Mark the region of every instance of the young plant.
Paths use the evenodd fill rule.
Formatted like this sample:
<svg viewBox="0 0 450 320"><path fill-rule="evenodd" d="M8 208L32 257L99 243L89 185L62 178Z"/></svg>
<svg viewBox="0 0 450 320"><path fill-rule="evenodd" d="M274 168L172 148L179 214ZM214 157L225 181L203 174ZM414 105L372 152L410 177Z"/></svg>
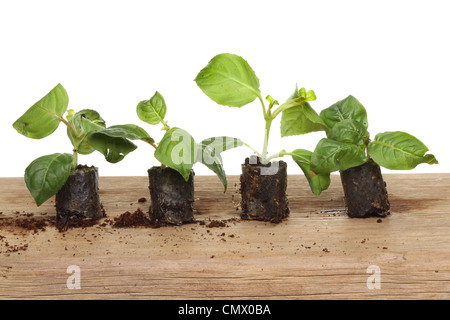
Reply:
<svg viewBox="0 0 450 320"><path fill-rule="evenodd" d="M42 139L53 133L62 122L67 128L67 134L72 145L73 153L56 153L40 157L35 160L26 168L24 177L27 186L37 205L40 206L50 198L61 191L72 174L79 169L84 172L88 170L78 165L78 154L86 155L92 153L95 149L89 138L93 131L105 128L105 122L95 110L85 109L75 113L72 109L67 110L69 101L67 93L62 85L58 84L45 96L31 107L18 119L14 122L13 126L20 134L33 139ZM118 138L113 140L104 141L100 139L94 140L96 147L100 142L104 147L104 154L107 160L114 163L122 160L124 156L135 149L136 145L123 138ZM97 179L91 178L92 188L97 189ZM57 194L57 211L60 204ZM79 187L80 193L84 192L83 187ZM74 207L75 212L83 209ZM70 197L70 189L65 193ZM100 207L99 202L96 206ZM73 203L69 206L73 207Z"/></svg>
<svg viewBox="0 0 450 320"><path fill-rule="evenodd" d="M373 215L385 216L388 212L390 207L384 182L381 175L380 166L394 170L410 170L422 163L435 164L439 163L433 154L427 154L428 148L419 140L410 134L398 131L379 133L371 141L368 129L367 111L355 97L350 96L334 104L320 113L320 117L326 125L326 131L327 137L319 141L311 157L312 170L317 173L324 174L340 170L349 216L362 217ZM362 176L366 173L367 177Z"/></svg>
<svg viewBox="0 0 450 320"><path fill-rule="evenodd" d="M281 105L268 94L263 100L259 87L259 80L254 71L244 59L237 55L225 53L218 55L211 59L207 66L200 71L195 79L196 83L207 96L220 105L239 108L256 100L260 102L265 125L262 151L259 152L252 148L258 157L251 157L243 166L243 172L241 179L242 209L244 213L241 217L278 222L287 217L289 212L286 195L286 164L282 161L270 162L273 160L285 156L291 156L304 173L314 194L319 194L329 186L330 180L329 173L317 174L310 169L312 152L302 149L295 149L289 152L282 150L277 153L269 155L268 150L269 136L273 120L281 114L281 136L290 136L325 130L326 125L319 116L311 107L309 102L316 99L314 92L296 88L293 94ZM258 191L265 189L265 195ZM267 175L277 175L270 179ZM273 170L266 169L273 166Z"/></svg>
<svg viewBox="0 0 450 320"><path fill-rule="evenodd" d="M134 125L116 126L94 132L93 136L120 137L133 140L140 139L150 144L155 150L154 155L161 165L148 170L149 174L152 203L150 214L151 220L163 223L176 224L187 223L193 221L193 187L193 167L195 163L202 163L216 174L224 186L224 192L227 188L227 180L223 165L221 152L243 145L239 139L222 136L205 139L198 143L194 139L188 132L181 128L171 127L165 119L167 108L164 97L157 91L150 99L139 102L136 109L139 119L151 125L160 125L165 133L160 142L156 143L143 128Z"/></svg>

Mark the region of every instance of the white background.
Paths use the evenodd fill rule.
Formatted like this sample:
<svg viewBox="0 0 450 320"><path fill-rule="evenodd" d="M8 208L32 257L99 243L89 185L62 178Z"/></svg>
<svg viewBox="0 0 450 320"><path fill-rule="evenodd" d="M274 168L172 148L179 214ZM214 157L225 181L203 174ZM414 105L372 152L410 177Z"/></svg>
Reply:
<svg viewBox="0 0 450 320"><path fill-rule="evenodd" d="M211 136L224 135L239 137L258 149L262 148L264 124L258 100L241 108L230 108L217 105L204 95L193 80L214 55L226 52L238 54L246 59L260 78L262 96L271 95L283 103L292 92L296 85L314 90L318 99L311 104L317 112L352 93L368 110L370 136L386 131L405 131L414 135L426 144L439 161L439 165L421 165L411 172L450 172L449 132L450 50L450 1L246 1L242 0L212 1L8 1L0 0L0 128L1 138L0 177L22 176L27 165L38 156L59 152L72 152L63 124L49 137L39 140L25 138L13 129L12 123L59 82L65 87L70 98L69 107L75 109L90 108L98 110L108 125L130 123L141 125L158 141L162 136L163 131L138 120L135 107L139 101L150 98L157 89L164 96L168 107L167 118L169 125L183 128L192 134L197 141ZM146 175L149 167L159 164L153 157L153 149L145 143L137 142L139 148L117 164L108 164L99 153L79 157L80 163L99 166L101 175ZM273 124L269 145L269 153L300 148L312 150L324 132L280 139L278 118ZM244 147L223 154L227 174L239 174L241 161L252 152ZM292 160L287 160L291 175L301 172ZM194 168L197 174L213 174L198 163Z"/></svg>

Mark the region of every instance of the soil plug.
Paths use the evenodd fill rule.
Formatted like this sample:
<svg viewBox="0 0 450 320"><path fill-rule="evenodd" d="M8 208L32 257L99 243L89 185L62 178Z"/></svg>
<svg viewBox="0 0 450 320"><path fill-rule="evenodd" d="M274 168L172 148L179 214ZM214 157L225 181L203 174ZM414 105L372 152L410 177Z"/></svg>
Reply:
<svg viewBox="0 0 450 320"><path fill-rule="evenodd" d="M242 173L240 177L241 207L242 209L241 218L266 221L277 223L288 217L289 213L288 200L286 195L287 181L287 164L283 161L274 161L265 165L260 162L260 158L253 155L249 158L245 158L245 162L242 166Z"/></svg>
<svg viewBox="0 0 450 320"><path fill-rule="evenodd" d="M102 208L99 195L98 168L79 165L76 170L71 172L66 182L56 195L56 200L57 220L66 220L74 217L84 219L86 218L96 220L103 217Z"/></svg>
<svg viewBox="0 0 450 320"><path fill-rule="evenodd" d="M150 220L166 224L182 225L180 224L194 222L193 203L194 205L194 173L192 169L188 181L185 181L181 175L177 171L167 167L163 168L159 167L154 167L148 170L150 195L151 199L150 214Z"/></svg>

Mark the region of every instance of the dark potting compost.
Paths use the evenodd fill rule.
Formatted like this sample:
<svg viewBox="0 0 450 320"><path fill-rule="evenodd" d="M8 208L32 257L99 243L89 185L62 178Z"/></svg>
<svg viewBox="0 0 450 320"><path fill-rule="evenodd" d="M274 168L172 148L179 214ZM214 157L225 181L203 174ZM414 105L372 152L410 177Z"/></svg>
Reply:
<svg viewBox="0 0 450 320"><path fill-rule="evenodd" d="M175 170L168 167L163 168L155 166L148 170L150 195L151 199L150 212L150 221L162 224L180 225L186 223L190 223L194 222L193 206L194 200L194 170L191 171L188 181L185 181L182 175Z"/></svg>
<svg viewBox="0 0 450 320"><path fill-rule="evenodd" d="M245 164L242 164L242 173L240 177L241 207L242 209L241 218L246 219L267 221L278 223L289 216L289 212L288 201L286 193L287 183L287 164L283 161L276 161L266 164L262 164L259 157L253 156L245 159Z"/></svg>
<svg viewBox="0 0 450 320"><path fill-rule="evenodd" d="M97 220L103 217L104 215L100 201L99 193L98 170L96 167L91 167L80 165L78 165L76 170L72 171L67 181L66 182L56 195L56 202L57 220L62 221L67 221L73 219L86 219Z"/></svg>
<svg viewBox="0 0 450 320"><path fill-rule="evenodd" d="M370 161L359 166L340 171L340 175L344 192L345 201L348 211L347 213L349 217L356 218L364 218L374 216L384 217L389 214L390 206L386 185L382 176L380 166L372 160L368 160Z"/></svg>

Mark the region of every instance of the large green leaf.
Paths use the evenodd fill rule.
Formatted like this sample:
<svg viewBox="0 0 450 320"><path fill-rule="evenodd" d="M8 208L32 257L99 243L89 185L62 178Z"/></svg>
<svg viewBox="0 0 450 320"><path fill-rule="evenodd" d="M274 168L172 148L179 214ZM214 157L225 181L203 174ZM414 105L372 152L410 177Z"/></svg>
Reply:
<svg viewBox="0 0 450 320"><path fill-rule="evenodd" d="M107 135L111 137L128 139L133 140L140 140L151 143L155 142L144 129L136 125L132 124L127 124L123 125L115 125L95 132Z"/></svg>
<svg viewBox="0 0 450 320"><path fill-rule="evenodd" d="M49 135L55 131L59 125L60 119L67 109L68 103L68 96L66 91L62 85L58 84L45 96L31 107L18 119L14 122L13 127L20 133L27 137L35 139L40 139Z"/></svg>
<svg viewBox="0 0 450 320"><path fill-rule="evenodd" d="M208 64L208 65L199 72L195 80L197 84L205 94L218 104L225 105L231 107L241 107L251 102L260 96L259 84L259 80L250 66L242 57L232 54L225 53L215 56Z"/></svg>
<svg viewBox="0 0 450 320"><path fill-rule="evenodd" d="M317 173L328 173L340 170L345 170L349 168L358 166L364 163L368 160L363 149L353 144L341 142L325 138L320 140L315 149L311 157L312 170Z"/></svg>
<svg viewBox="0 0 450 320"><path fill-rule="evenodd" d="M141 120L150 124L155 125L161 122L163 122L167 109L164 98L159 92L155 92L155 94L148 100L141 101L137 106L136 112L138 116Z"/></svg>
<svg viewBox="0 0 450 320"><path fill-rule="evenodd" d="M317 131L323 131L325 127L325 124L319 116L306 101L303 101L283 111L280 125L281 133L281 137L288 136L299 135Z"/></svg>
<svg viewBox="0 0 450 320"><path fill-rule="evenodd" d="M296 149L290 153L293 159L301 169L306 177L311 189L314 194L319 195L330 186L330 174L326 173L318 174L311 170L311 162L312 152L307 150L301 149Z"/></svg>
<svg viewBox="0 0 450 320"><path fill-rule="evenodd" d="M345 119L336 123L329 131L327 135L330 139L338 141L347 143L351 143L361 147L364 147L367 139L369 138L369 133L364 125L360 122L356 121L352 119Z"/></svg>
<svg viewBox="0 0 450 320"><path fill-rule="evenodd" d="M25 169L25 182L29 190L35 201L38 207L58 192L65 183L70 175L73 158L72 154L62 153L54 153L56 154L47 155L36 159Z"/></svg>
<svg viewBox="0 0 450 320"><path fill-rule="evenodd" d="M243 143L240 139L223 136L214 137L203 140L202 142L198 144L197 161L202 163L216 174L219 178L224 186L224 191L228 190L227 189L227 181L226 174L223 168L223 161L221 156L221 152L229 150L243 145Z"/></svg>
<svg viewBox="0 0 450 320"><path fill-rule="evenodd" d="M193 165L197 159L198 147L191 135L184 130L175 127L168 130L158 145L157 149L155 151L155 158L163 164L179 172L187 182L188 181Z"/></svg>
<svg viewBox="0 0 450 320"><path fill-rule="evenodd" d="M337 123L346 119L351 119L356 121L362 123L365 128L368 129L367 113L365 109L361 103L353 96L349 95L348 97L344 99L321 111L320 116L325 123L330 129Z"/></svg>
<svg viewBox="0 0 450 320"><path fill-rule="evenodd" d="M369 143L368 148L368 152L371 158L378 164L388 169L397 170L407 170L415 168L419 164L424 163L433 164L437 164L438 162L434 155L425 153L429 150L420 140L409 134L404 132L397 131L395 132L386 132L377 134L374 140Z"/></svg>
<svg viewBox="0 0 450 320"><path fill-rule="evenodd" d="M102 153L107 161L112 163L116 163L124 159L127 154L135 150L137 146L122 135L123 129L117 128L106 128L108 129L103 129L89 132L86 136L87 143L94 149Z"/></svg>

